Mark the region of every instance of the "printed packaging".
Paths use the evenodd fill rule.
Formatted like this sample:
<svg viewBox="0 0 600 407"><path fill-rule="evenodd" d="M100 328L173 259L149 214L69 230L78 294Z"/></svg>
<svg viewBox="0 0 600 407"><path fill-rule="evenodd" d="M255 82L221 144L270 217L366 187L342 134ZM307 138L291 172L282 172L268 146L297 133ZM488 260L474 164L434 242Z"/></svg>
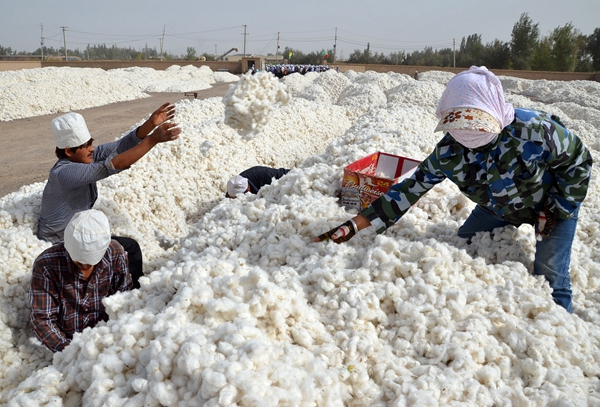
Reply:
<svg viewBox="0 0 600 407"><path fill-rule="evenodd" d="M341 202L343 206L360 210L364 209L373 201L388 191L391 186L410 176L416 169L420 162L410 158L394 155L382 152L376 152L350 164L344 168L344 175L342 185L342 189Z"/></svg>

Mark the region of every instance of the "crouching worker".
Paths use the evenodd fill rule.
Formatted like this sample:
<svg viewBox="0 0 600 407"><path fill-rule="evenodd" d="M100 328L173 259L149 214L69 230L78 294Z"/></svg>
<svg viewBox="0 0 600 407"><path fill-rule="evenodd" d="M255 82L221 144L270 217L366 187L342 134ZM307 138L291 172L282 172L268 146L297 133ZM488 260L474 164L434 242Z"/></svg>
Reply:
<svg viewBox="0 0 600 407"><path fill-rule="evenodd" d="M233 177L228 181L226 197L231 198L235 198L239 195L248 192L255 194L265 185L270 185L273 179L279 179L289 172L289 169L281 168L273 168L262 166L254 166Z"/></svg>
<svg viewBox="0 0 600 407"><path fill-rule="evenodd" d="M118 140L93 147L93 141L84 119L80 114L72 112L55 118L52 122L52 130L56 145L55 152L58 160L50 171L48 180L43 192L38 229L38 238L54 243L62 241L65 227L75 213L92 208L98 197L98 190L96 182L128 168L151 150L156 144L178 139L181 130L176 123L166 122L175 116L175 106L167 102L152 113L148 120L131 132ZM134 288L139 288L138 279L143 275L142 264L142 254L139 244L133 238L113 236L125 249L128 254L129 267L133 280Z"/></svg>
<svg viewBox="0 0 600 407"><path fill-rule="evenodd" d="M569 270L572 246L578 220L579 209L586 196L592 169L592 157L582 140L566 128L556 116L540 111L515 107L505 101L501 81L485 67L473 67L452 77L438 104L437 115L440 120L435 131L443 131L444 135L432 152L418 167L412 176L393 186L358 215L332 230L317 237L315 241L332 240L337 243L347 241L360 230L373 225L376 232L381 233L398 221L422 196L443 180L448 179L458 186L462 193L477 204L458 232L459 236L469 241L478 232L490 232L500 227L528 224L534 226L537 240L533 270L535 275L544 276L550 285L554 302L572 313L572 292Z"/></svg>
<svg viewBox="0 0 600 407"><path fill-rule="evenodd" d="M74 333L83 331L86 327L94 327L98 322L108 320L102 300L115 293L132 290L132 280L128 270L127 254L119 243L111 238L110 228L108 220L102 212L92 209L76 213L64 231L64 242L58 243L45 250L34 262L29 294L30 310L30 325L37 338L53 352L62 351L71 341Z"/></svg>

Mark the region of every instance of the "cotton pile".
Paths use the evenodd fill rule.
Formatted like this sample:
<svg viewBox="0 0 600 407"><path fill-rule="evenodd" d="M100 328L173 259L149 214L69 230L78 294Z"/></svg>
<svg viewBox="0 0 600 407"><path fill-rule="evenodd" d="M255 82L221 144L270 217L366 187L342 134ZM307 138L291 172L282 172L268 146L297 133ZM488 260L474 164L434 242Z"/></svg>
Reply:
<svg viewBox="0 0 600 407"><path fill-rule="evenodd" d="M571 273L574 293L573 315L553 303L547 282L531 274L535 241L531 226L507 227L494 234L479 234L469 246L455 234L474 206L448 180L433 188L394 226L379 236L367 228L347 243L313 242L313 237L347 220L357 212L338 205L344 166L377 150L423 160L442 135L434 132L436 102L451 75L440 72L420 73L418 81L406 75L346 72L342 75L332 70L316 75L291 75L282 80L290 101L269 112L263 127L249 140L224 122L225 106L220 98L178 101L176 120L184 130L178 141L159 145L130 169L100 182L97 209L106 213L116 234L135 237L145 254L145 273L139 290L115 295L104 301L111 320L77 335L64 351L53 356L34 337L28 327L27 293L33 260L48 244L35 238L43 182L29 185L0 199L0 311L0 401L10 406L289 406L579 406L600 404L600 199L599 172L595 166L588 195L582 207L572 255ZM592 82L549 82L502 77L508 101L519 107L540 108L560 116L564 124L580 136L598 162L600 84ZM288 167L293 171L256 194L224 199L226 179L253 165ZM262 91L258 88L246 91L248 99ZM73 71L63 70L66 83Z"/></svg>
<svg viewBox="0 0 600 407"><path fill-rule="evenodd" d="M16 119L77 110L119 102L148 97L147 92L182 92L207 89L214 83L237 82L239 78L235 75L225 72L213 72L207 65L197 68L191 65L182 67L175 65L163 71L140 67L116 69L105 71L99 68L58 68L54 67L0 72L0 121L8 121Z"/></svg>

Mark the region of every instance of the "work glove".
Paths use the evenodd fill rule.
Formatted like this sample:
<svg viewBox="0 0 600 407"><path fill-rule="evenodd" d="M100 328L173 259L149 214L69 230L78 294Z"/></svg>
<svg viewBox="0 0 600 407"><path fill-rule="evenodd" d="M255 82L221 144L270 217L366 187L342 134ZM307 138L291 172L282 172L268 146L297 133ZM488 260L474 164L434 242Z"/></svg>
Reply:
<svg viewBox="0 0 600 407"><path fill-rule="evenodd" d="M356 234L358 230L356 225L354 221L351 219L346 222L338 226L323 234L319 235L317 239L320 241L331 239L338 244L349 240Z"/></svg>
<svg viewBox="0 0 600 407"><path fill-rule="evenodd" d="M543 237L549 236L551 232L557 224L558 218L548 207L545 203L541 210L539 213L536 230L536 240L541 241Z"/></svg>

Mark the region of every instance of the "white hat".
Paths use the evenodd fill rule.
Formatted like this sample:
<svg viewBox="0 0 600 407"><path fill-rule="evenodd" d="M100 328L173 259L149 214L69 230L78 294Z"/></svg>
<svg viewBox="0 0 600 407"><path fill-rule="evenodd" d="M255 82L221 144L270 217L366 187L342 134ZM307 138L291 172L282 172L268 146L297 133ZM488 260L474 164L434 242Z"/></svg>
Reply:
<svg viewBox="0 0 600 407"><path fill-rule="evenodd" d="M229 196L233 198L240 194L245 193L248 187L248 179L240 175L237 175L229 179L227 183L227 191Z"/></svg>
<svg viewBox="0 0 600 407"><path fill-rule="evenodd" d="M102 212L92 209L76 213L67 226L64 233L64 245L72 260L89 265L96 265L101 261L111 241L111 237L110 226L107 218Z"/></svg>
<svg viewBox="0 0 600 407"><path fill-rule="evenodd" d="M85 122L83 116L77 113L71 112L58 117L52 120L52 130L57 148L63 149L69 147L77 147L89 141L91 137Z"/></svg>

